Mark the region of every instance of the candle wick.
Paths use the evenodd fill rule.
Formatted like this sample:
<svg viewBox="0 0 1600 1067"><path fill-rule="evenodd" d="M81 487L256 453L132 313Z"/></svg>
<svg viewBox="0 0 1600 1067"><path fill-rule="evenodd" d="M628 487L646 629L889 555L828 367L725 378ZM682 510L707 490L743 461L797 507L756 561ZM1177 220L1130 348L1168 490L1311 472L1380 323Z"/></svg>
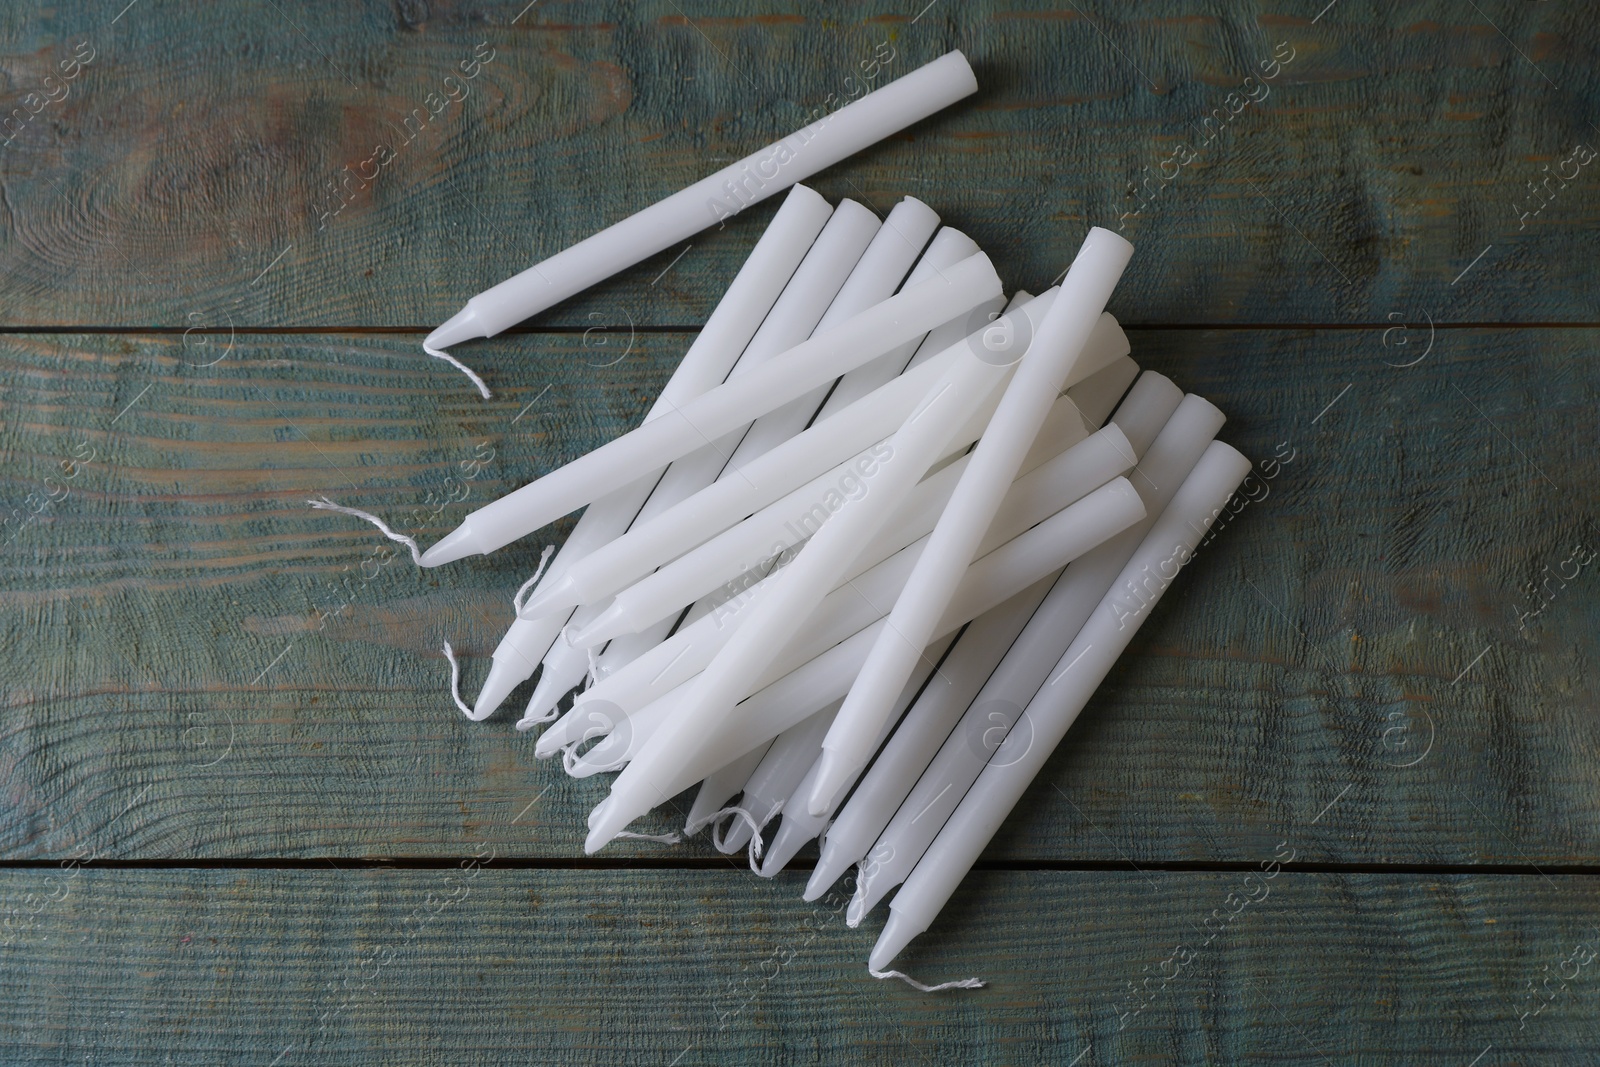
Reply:
<svg viewBox="0 0 1600 1067"><path fill-rule="evenodd" d="M878 971L869 968L869 973L875 978L881 980L898 978L918 990L927 993L932 993L955 989L975 989L985 987L987 983L975 977L942 983L935 985L926 985L897 970Z"/></svg>
<svg viewBox="0 0 1600 1067"><path fill-rule="evenodd" d="M406 535L397 533L376 515L359 509L338 504L325 497L306 501L312 509L327 510L360 518L374 525L389 539L407 546L416 565L422 566L421 552L415 539Z"/></svg>
<svg viewBox="0 0 1600 1067"><path fill-rule="evenodd" d="M443 644L443 652L449 663L451 676L450 681L450 689L452 698L460 711L469 718L473 718L473 711L462 699L459 689L460 667L450 642L446 640Z"/></svg>
<svg viewBox="0 0 1600 1067"><path fill-rule="evenodd" d="M649 841L670 845L679 845L683 839L679 833L673 832L657 835L637 833L624 830L617 832L616 837L620 839L625 839Z"/></svg>
<svg viewBox="0 0 1600 1067"><path fill-rule="evenodd" d="M518 590L513 597L513 605L517 618L526 621L539 616L528 616L524 614L524 607L534 588L544 574L549 561L555 549L555 545L546 545L542 553L536 571Z"/></svg>
<svg viewBox="0 0 1600 1067"><path fill-rule="evenodd" d="M458 370L471 380L484 399L492 398L492 393L480 376L463 363L445 351L424 344L424 350L428 355L446 362Z"/></svg>

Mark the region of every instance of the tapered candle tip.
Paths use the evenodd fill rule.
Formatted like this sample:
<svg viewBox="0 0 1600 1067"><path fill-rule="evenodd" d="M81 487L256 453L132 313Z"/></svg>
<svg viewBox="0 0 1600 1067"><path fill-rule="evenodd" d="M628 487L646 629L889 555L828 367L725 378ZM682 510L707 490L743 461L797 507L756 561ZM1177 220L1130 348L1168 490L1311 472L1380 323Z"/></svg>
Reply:
<svg viewBox="0 0 1600 1067"><path fill-rule="evenodd" d="M819 859L808 881L803 894L803 901L810 902L819 899L838 879L843 872L850 864L848 858L842 856L842 850L836 848L830 849L824 842Z"/></svg>
<svg viewBox="0 0 1600 1067"><path fill-rule="evenodd" d="M464 523L421 554L419 563L424 567L432 567L450 563L474 554L480 554L471 531Z"/></svg>
<svg viewBox="0 0 1600 1067"><path fill-rule="evenodd" d="M485 719L494 712L521 681L513 670L497 659L492 664L488 675L475 701L472 717L475 721Z"/></svg>
<svg viewBox="0 0 1600 1067"><path fill-rule="evenodd" d="M587 625L569 635L568 642L577 648L593 647L629 632L625 611L620 605L614 604Z"/></svg>
<svg viewBox="0 0 1600 1067"><path fill-rule="evenodd" d="M885 926L869 957L869 967L874 971L882 971L887 969L889 965L920 931L912 929L912 925L904 915L891 911Z"/></svg>
<svg viewBox="0 0 1600 1067"><path fill-rule="evenodd" d="M564 608L576 607L578 601L571 596L576 581L567 573L553 579L542 582L537 590L523 605L519 615L526 619L539 618Z"/></svg>
<svg viewBox="0 0 1600 1067"><path fill-rule="evenodd" d="M430 333L424 342L425 349L445 349L462 341L485 336L484 332L477 322L474 310L469 305Z"/></svg>
<svg viewBox="0 0 1600 1067"><path fill-rule="evenodd" d="M853 772L859 770L859 766L838 751L823 747L819 769L810 795L807 801L809 813L814 816L826 815L833 799L847 784Z"/></svg>

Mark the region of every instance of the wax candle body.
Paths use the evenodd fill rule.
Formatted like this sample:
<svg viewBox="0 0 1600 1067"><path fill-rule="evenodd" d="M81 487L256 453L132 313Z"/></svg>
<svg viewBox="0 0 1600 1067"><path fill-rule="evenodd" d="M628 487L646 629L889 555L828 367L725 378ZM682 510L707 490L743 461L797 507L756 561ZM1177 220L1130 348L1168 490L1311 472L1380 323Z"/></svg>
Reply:
<svg viewBox="0 0 1600 1067"><path fill-rule="evenodd" d="M1097 227L1092 229L1064 278L1057 300L1043 320L955 492L890 619L889 626L851 690L824 743L824 761L808 806L820 814L845 778L857 773L871 755L870 747L952 592L1028 447L1085 346L1131 254L1133 246L1115 233Z"/></svg>
<svg viewBox="0 0 1600 1067"><path fill-rule="evenodd" d="M806 633L777 658L778 663L805 661L877 617L899 596L936 520L937 508L931 506L915 525L897 526L892 535L873 538L845 571L841 585L824 598L808 622ZM1136 457L1129 441L1116 426L1110 426L1022 476L1003 500L979 549L980 555L993 551L1133 467ZM737 608L695 622L631 667L598 683L570 713L577 719L587 699L603 701L623 716L685 681L707 665L732 638L743 618ZM758 604L765 591L783 578L781 570L750 589L744 608ZM916 521L917 515L902 515L896 521Z"/></svg>
<svg viewBox="0 0 1600 1067"><path fill-rule="evenodd" d="M743 789L740 804L763 829L779 813L781 804L804 776L820 747L820 742L838 708L835 701L779 735ZM754 834L749 822L741 820L723 837L722 850L730 852L746 845Z"/></svg>
<svg viewBox="0 0 1600 1067"><path fill-rule="evenodd" d="M1126 563L1210 444L1224 419L1217 408L1197 396L1181 401L1130 479L1144 501L1146 517L1067 569L945 741L873 847L846 917L852 927L891 889L904 880L1026 706L1046 680L1062 652L1098 604L1112 576Z"/></svg>
<svg viewBox="0 0 1600 1067"><path fill-rule="evenodd" d="M770 745L757 747L707 775L701 784L685 822L684 832L689 835L695 834L713 819L716 815L743 787L749 776L760 763Z"/></svg>
<svg viewBox="0 0 1600 1067"><path fill-rule="evenodd" d="M727 377L735 382L780 354L807 340L812 335L881 226L876 216L860 204L847 200L840 202ZM748 423L678 459L667 468L632 524L641 525L715 481L748 428ZM528 705L527 715L540 718L585 677L589 667L588 652L563 640L554 641L545 657L540 680ZM618 666L625 658L649 647L649 635L614 651L600 666L603 673ZM599 605L576 609L567 632L589 625L601 609Z"/></svg>
<svg viewBox="0 0 1600 1067"><path fill-rule="evenodd" d="M640 523L572 568L548 591L530 601L530 608L545 610L569 604L594 602L651 573L656 568L831 469L861 459L894 432L942 375L969 354L964 342L957 342L926 362L893 379L860 400L733 472L648 523ZM980 436L993 410L988 401L952 440L952 448L964 448Z"/></svg>
<svg viewBox="0 0 1600 1067"><path fill-rule="evenodd" d="M475 553L485 553L540 528L576 508L690 452L702 444L941 323L960 316L1000 292L999 280L987 258L980 253L928 280L878 304L837 327L770 360L738 380L728 382L696 398L470 514L460 527L422 555L424 565L433 566Z"/></svg>
<svg viewBox="0 0 1600 1067"><path fill-rule="evenodd" d="M492 336L619 271L665 249L897 131L903 129L977 90L976 78L961 52L951 52L827 115L802 130L719 171L472 298L459 313L428 336L426 345L443 348L469 338Z"/></svg>
<svg viewBox="0 0 1600 1067"><path fill-rule="evenodd" d="M1004 375L1001 367L974 357L956 363L888 442L888 451L868 493L847 503L829 519L746 612L731 637L699 676L668 730L660 732L613 783L606 820L591 832L585 848L592 852L613 837L626 824L661 801L654 784L706 743L706 733L716 729L774 658L804 626L811 613L858 554L862 540L874 537L982 400L998 387Z"/></svg>
<svg viewBox="0 0 1600 1067"><path fill-rule="evenodd" d="M908 197L894 207L860 257L844 285L816 328L823 333L894 294L911 269L912 264L937 227L939 217L926 204ZM835 384L830 382L760 417L733 451L730 465L736 469L805 429Z"/></svg>
<svg viewBox="0 0 1600 1067"><path fill-rule="evenodd" d="M822 333L894 293L905 279L911 265L938 225L938 216L922 202L908 197L898 203L874 234L813 331ZM739 467L805 429L834 383L821 387L757 419L740 441L734 442L722 454L732 453L725 466ZM675 619L664 615L660 619L638 626L635 632L618 635L599 656L598 665L602 676L617 670L656 645L670 633Z"/></svg>
<svg viewBox="0 0 1600 1067"><path fill-rule="evenodd" d="M806 774L783 803L783 818L761 858L760 876L770 878L781 872L804 845L820 835L855 781L851 780L837 792L824 813L815 816L807 810L806 800L820 771L820 737ZM886 740L926 685L946 685L954 656L950 650L956 639L948 635L926 648L878 739L879 746ZM986 638L1007 639L1007 609L1035 595L1042 597L1050 582L1045 579L974 620L968 629ZM1025 622L1025 614L1008 633L1013 638ZM938 682L929 682L937 671Z"/></svg>
<svg viewBox="0 0 1600 1067"><path fill-rule="evenodd" d="M841 378L816 414L817 419L825 418L875 389L906 369L911 359L928 338L924 337L901 346L859 368L851 371ZM980 250L966 234L945 226L937 232L905 281L905 285L914 285ZM936 348L930 348L929 355L960 338L951 337Z"/></svg>
<svg viewBox="0 0 1600 1067"><path fill-rule="evenodd" d="M1123 529L1144 514L1136 492L1121 478L1086 498L974 563L937 627L939 638L951 633L1107 538L1109 531ZM718 767L761 744L836 697L842 696L886 622L882 619L768 685L742 703L737 713L670 776L654 780L657 790L681 791ZM679 702L692 690L689 682L661 700Z"/></svg>
<svg viewBox="0 0 1600 1067"><path fill-rule="evenodd" d="M721 383L758 329L833 211L824 199L808 187L794 187L645 417L654 419ZM494 652L491 670L474 705L473 719L486 719L518 684L529 678L567 620L567 612L536 618L516 618ZM653 473L593 503L587 508L548 567L541 582L551 582L577 560L625 531L656 483Z"/></svg>
<svg viewBox="0 0 1600 1067"><path fill-rule="evenodd" d="M1023 605L1013 603L1011 614L1001 614L1006 605L976 621L964 634L938 676L907 714L905 724L886 744L831 827L804 895L808 901L820 897L848 867L863 860L974 699L1031 618L1038 618L1035 634L1061 633L1060 626L1069 626L1065 638L1077 631L1071 619L1051 621L1034 613L1057 578L1051 575L1019 620ZM1142 459L1179 405L1183 394L1170 380L1154 372L1143 374L1117 410L1114 423ZM1146 474L1142 471L1129 478L1138 488ZM1147 514L1153 501L1146 499Z"/></svg>
<svg viewBox="0 0 1600 1067"><path fill-rule="evenodd" d="M617 595L589 625L571 636L574 645L587 646L642 628L677 612L686 604L713 592L721 584L748 575L753 568L765 569L775 556L791 554L848 494L866 491L867 483L850 468L835 468L623 590L604 590ZM931 530L971 457L964 456L942 466L919 485L889 529L894 535L913 528L917 531L901 540L898 547ZM1087 437L1079 407L1070 397L1058 397L1019 468L1023 474ZM1111 328L1122 337L1114 321Z"/></svg>
<svg viewBox="0 0 1600 1067"><path fill-rule="evenodd" d="M926 930L1095 691L1249 470L1250 462L1229 446L1215 441L1205 452L1168 507L1115 578L1111 588L1060 659L1053 675L1026 709L1031 728L1026 738L1015 731L994 755L891 903L891 916L871 955L870 967L882 971L916 934Z"/></svg>

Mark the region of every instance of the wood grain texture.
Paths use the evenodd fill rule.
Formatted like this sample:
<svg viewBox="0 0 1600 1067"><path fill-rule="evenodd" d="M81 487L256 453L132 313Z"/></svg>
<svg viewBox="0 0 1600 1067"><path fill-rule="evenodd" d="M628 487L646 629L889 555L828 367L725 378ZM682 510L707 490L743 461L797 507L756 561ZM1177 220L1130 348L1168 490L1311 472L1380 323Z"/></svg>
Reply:
<svg viewBox="0 0 1600 1067"><path fill-rule="evenodd" d="M689 338L641 332L618 363L623 336L515 336L482 346L479 361L500 395L484 404L451 369L418 355L411 337L223 337L11 336L0 338L6 500L26 501L85 443L96 455L0 554L6 721L0 747L9 799L0 826L7 857L457 856L483 842L505 856L579 856L583 815L605 790L604 779L568 780L501 717L471 725L448 702L442 640L464 652L469 696L510 616L509 596L562 525L499 553L428 572L376 555L387 543L359 522L303 507L317 493L380 512L429 543L475 506L636 423ZM1592 330L1499 329L1402 334L1368 330L1134 330L1134 355L1227 411L1223 436L1257 460L1287 459L1187 569L989 854L999 860L1244 861L1293 830L1304 856L1335 863L1586 864L1600 856L1600 730L1595 725L1596 567L1544 589L1537 617L1526 586L1547 581L1580 542L1599 546L1587 490L1598 472ZM473 480L462 472L485 442L494 455ZM663 856L658 845L630 845L614 854Z"/></svg>
<svg viewBox="0 0 1600 1067"><path fill-rule="evenodd" d="M1241 874L985 873L970 878L936 928L904 956L903 967L926 981L978 974L989 988L931 996L869 977L863 963L879 924L846 930L835 903L802 904L796 877L769 883L734 872L15 870L0 874L0 897L17 920L0 953L7 973L20 976L0 1003L0 1044L11 1064L208 1062L370 1064L653 1064L839 1062L1043 1064L1391 1064L1428 1062L1573 1065L1594 1061L1598 890L1590 879L1296 874L1290 867L1244 891ZM1268 894L1202 930L1236 893Z"/></svg>
<svg viewBox="0 0 1600 1067"><path fill-rule="evenodd" d="M18 115L0 155L0 321L14 325L431 327L471 295L803 124L887 40L895 77L953 47L966 51L980 72L982 94L816 178L829 198L857 197L883 213L902 195L920 196L991 251L1007 283L1039 290L1066 266L1089 224L1120 225L1140 250L1120 292L1128 321L1158 323L1388 323L1388 315L1458 322L1592 322L1596 271L1583 235L1600 217L1594 168L1560 164L1598 137L1597 27L1581 4L1342 3L1319 17L1301 0L1266 0L1196 9L1177 0L1086 7L1020 0L866 3L825 10L793 0L754 7L736 0L695 4L420 0L325 7L298 2L189 8L113 1L49 8L10 6L0 16L0 115ZM721 231L703 234L664 276L678 249L663 254L534 320L584 328L600 323L698 325L771 214L765 205ZM1246 83L1282 44L1292 58L1269 83ZM94 57L65 83L60 70L82 42Z"/></svg>

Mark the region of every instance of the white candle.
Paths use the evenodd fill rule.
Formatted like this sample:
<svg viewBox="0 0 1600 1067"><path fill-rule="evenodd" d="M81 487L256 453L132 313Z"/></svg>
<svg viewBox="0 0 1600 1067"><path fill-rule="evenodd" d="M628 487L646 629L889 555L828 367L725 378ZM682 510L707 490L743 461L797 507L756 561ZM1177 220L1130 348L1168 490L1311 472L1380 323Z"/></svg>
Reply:
<svg viewBox="0 0 1600 1067"><path fill-rule="evenodd" d="M722 434L948 320L959 317L1000 292L1000 282L989 259L980 253L762 364L738 380L729 381L511 493L472 512L458 528L422 555L423 565L433 566L498 548L635 479L660 468Z"/></svg>
<svg viewBox="0 0 1600 1067"><path fill-rule="evenodd" d="M816 415L817 419L825 418L872 391L906 369L912 357L929 339L930 335L907 343L869 363L848 373L840 379ZM937 232L905 281L906 286L914 285L980 250L966 234L945 226ZM929 355L959 338L953 337L937 348L929 348Z"/></svg>
<svg viewBox="0 0 1600 1067"><path fill-rule="evenodd" d="M876 216L864 206L849 200L840 202L727 377L734 382L811 336L881 226ZM745 424L671 463L633 520L633 526L641 525L714 482L749 426ZM584 679L589 667L587 651L558 639L548 649L538 683L525 716L541 717ZM601 608L579 608L572 616L568 631L588 625ZM635 648L620 649L609 658L613 667ZM649 640L635 640L630 645L646 648ZM544 583L542 590L553 588L553 583Z"/></svg>
<svg viewBox="0 0 1600 1067"><path fill-rule="evenodd" d="M752 816L757 824L763 826L778 814L780 806L804 776L820 747L820 742L837 709L836 700L777 736L762 761L743 788L740 806ZM741 819L724 835L722 851L731 852L744 846L754 834L750 824Z"/></svg>
<svg viewBox="0 0 1600 1067"><path fill-rule="evenodd" d="M1180 403L1131 478L1144 500L1147 516L1067 569L921 776L868 855L874 859L870 876L863 874L846 920L853 926L893 887L904 880L984 766L993 750L976 742L983 737L998 741L1043 684L1071 638L1079 632L1104 595L1112 577L1127 563L1209 446L1224 420L1220 411L1201 398L1190 396Z"/></svg>
<svg viewBox="0 0 1600 1067"><path fill-rule="evenodd" d="M872 239L861 253L812 331L822 333L896 292L914 260L937 226L939 217L923 203L908 197L895 206L880 227L874 217ZM722 456L733 453L723 466L739 467L804 430L832 386L824 386L758 418L739 439L725 438L715 446ZM661 642L672 630L673 618L661 618L615 640L597 657L601 675L617 670Z"/></svg>
<svg viewBox="0 0 1600 1067"><path fill-rule="evenodd" d="M1055 634L1058 641L1075 633L1080 622L1054 617L1057 611L1035 614L1056 579L1052 574L1019 622L1013 614L993 622L987 614L969 627L939 675L942 684L929 687L908 714L904 728L895 732L831 827L805 894L808 901L818 898L851 866L864 858L973 701L1031 617L1038 620L1030 629L1037 635ZM1179 406L1183 393L1168 379L1152 372L1143 375L1117 410L1115 422L1143 460L1151 444ZM1148 473L1143 470L1129 479L1138 488ZM1175 489L1183 471L1171 475L1170 486ZM1145 499L1147 515L1159 500ZM1002 613L1005 605L990 614Z"/></svg>
<svg viewBox="0 0 1600 1067"><path fill-rule="evenodd" d="M1028 447L1078 359L1132 253L1132 246L1116 233L1098 227L1091 230L1062 283L1057 300L1044 319L933 534L913 576L891 614L888 628L858 677L825 740L823 762L809 805L814 814L822 812L843 781L857 774L871 756L870 748L952 592Z"/></svg>
<svg viewBox="0 0 1600 1067"><path fill-rule="evenodd" d="M1125 355L1066 392L1075 401L1087 425L1096 426L1102 425L1119 400L1138 376L1139 369L1135 361Z"/></svg>
<svg viewBox="0 0 1600 1067"><path fill-rule="evenodd" d="M645 417L651 420L720 383L756 332L833 211L823 197L803 185L794 187ZM475 703L472 718L480 720L492 713L512 690L531 675L565 623L567 612L541 617L515 620L494 652L491 669ZM587 508L550 564L540 583L549 583L580 558L624 532L655 484L653 474L594 502Z"/></svg>
<svg viewBox="0 0 1600 1067"><path fill-rule="evenodd" d="M914 261L937 227L939 217L926 204L908 197L894 207L860 257L851 274L815 329L821 334L896 293ZM835 383L830 382L760 417L733 451L729 464L735 469L806 429ZM873 365L895 352L898 348L873 361Z"/></svg>
<svg viewBox="0 0 1600 1067"><path fill-rule="evenodd" d="M830 505L852 493L868 491L869 482L854 474L853 468L809 483L626 589L621 590L587 628L572 635L573 645L588 646L634 631L670 615L774 555L796 549L831 511ZM894 539L894 551L933 530L971 456L961 456L924 479L912 492L900 511L881 536ZM1076 404L1066 396L1058 399L1019 470L1025 475L1084 441L1086 434ZM1103 464L1116 462L1107 452L1122 443L1119 431L1116 438L1107 435L1066 463L1084 465L1083 473L1089 476ZM1083 489L1087 491L1131 467L1132 461Z"/></svg>
<svg viewBox="0 0 1600 1067"><path fill-rule="evenodd" d="M739 626L693 684L670 728L657 734L654 744L642 751L614 782L605 819L590 833L585 850L592 852L661 800L654 783L699 750L776 656L806 624L815 608L858 555L862 542L875 536L985 397L998 387L1009 368L973 356L957 362L888 442L888 452L865 495L847 502L819 530L741 617Z"/></svg>
<svg viewBox="0 0 1600 1067"><path fill-rule="evenodd" d="M781 140L717 172L470 299L465 308L429 335L424 345L443 349L469 338L492 336L613 274L669 247L895 132L905 128L977 90L976 78L961 52L952 52L870 93Z"/></svg>
<svg viewBox="0 0 1600 1067"><path fill-rule="evenodd" d="M1137 495L1123 478L1117 480L974 563L937 627L940 638L993 608L1103 540L1110 531L1123 529L1144 514ZM741 754L765 742L827 702L843 695L871 646L884 629L883 618L782 677L777 677L741 704L738 714L728 717L725 728L707 736L707 743L678 765L672 775L655 778L652 783L659 794L668 798ZM661 701L683 701L693 688L692 680L665 696ZM590 823L592 831L601 825L597 818Z"/></svg>
<svg viewBox="0 0 1600 1067"><path fill-rule="evenodd" d="M825 813L813 816L807 809L806 802L820 767L820 736L810 753L811 761L806 773L784 801L782 821L764 851L758 874L769 879L781 872L804 845L820 835L854 780L836 794ZM894 713L881 732L878 741L881 746L923 687L928 684L945 685L953 657L946 655L955 639L947 635L926 649L897 701ZM976 619L973 625L987 636L997 616L1008 605L1027 597L1032 592L1032 588ZM1035 584L1041 597L1049 584L1046 580ZM928 681L937 668L939 679L935 682ZM1016 622L1016 629L1020 629L1025 618Z"/></svg>
<svg viewBox="0 0 1600 1067"><path fill-rule="evenodd" d="M1126 647L1166 588L1250 469L1249 461L1229 446L1215 441L1121 571L1026 712L1031 727L1026 737L1015 731L994 755L891 903L891 915L869 959L872 970L883 970L916 935L926 930Z"/></svg>
<svg viewBox="0 0 1600 1067"><path fill-rule="evenodd" d="M896 536L877 536L863 546L835 589L824 598L808 621L806 632L779 655L777 663L801 663L881 616L897 599L927 542L926 531L933 526L938 510L932 507L918 524L898 528ZM1098 504L1083 498L1133 467L1136 457L1126 436L1113 424L1022 477L1006 495L978 551L980 556L998 549L1038 523L1075 504L1083 504L1079 511L1092 511ZM603 700L623 716L690 678L705 667L732 638L744 621L743 608L753 608L784 576L781 570L751 589L743 604L696 621L628 668L599 682L568 714L581 721L585 700ZM563 731L549 743L557 745L576 739ZM915 520L916 516L901 516L896 521ZM535 752L544 751L544 737Z"/></svg>
<svg viewBox="0 0 1600 1067"><path fill-rule="evenodd" d="M873 825L880 814L885 825L916 780L918 758L925 752L930 760L938 744L1027 623L1055 580L1054 572L973 620L890 737L881 753L857 784L848 804L831 826L804 894L806 901L818 899L849 866L863 859L883 825ZM805 810L809 793L794 799ZM830 805L831 810L843 796L841 791ZM820 750L815 771L820 774ZM822 819L806 811L805 818Z"/></svg>
<svg viewBox="0 0 1600 1067"><path fill-rule="evenodd" d="M685 821L684 833L690 835L697 833L740 791L750 775L760 763L771 744L757 747L707 775L701 784Z"/></svg>
<svg viewBox="0 0 1600 1067"><path fill-rule="evenodd" d="M529 603L531 609L543 611L580 603L593 603L636 580L828 470L864 459L905 420L930 387L969 353L965 341L958 341L921 365L897 377L847 407L739 469L727 472L718 481L650 522L637 525L578 564ZM987 403L952 442L952 449L963 449L981 435L992 409Z"/></svg>

